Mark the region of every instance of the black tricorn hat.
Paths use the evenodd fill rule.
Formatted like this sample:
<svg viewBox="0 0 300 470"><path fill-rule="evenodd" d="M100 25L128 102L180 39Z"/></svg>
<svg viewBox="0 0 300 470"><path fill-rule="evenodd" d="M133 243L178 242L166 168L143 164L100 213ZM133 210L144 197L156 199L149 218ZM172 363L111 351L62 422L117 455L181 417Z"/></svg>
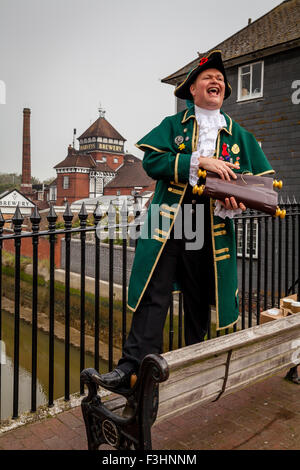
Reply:
<svg viewBox="0 0 300 470"><path fill-rule="evenodd" d="M205 70L213 68L219 70L223 74L225 83L225 92L224 99L228 98L231 93L231 87L227 79L226 74L221 55L221 51L213 51L206 56L201 58L200 62L189 73L186 78L181 84L177 86L174 93L176 97L183 99L189 100L193 101L193 97L190 92L190 87L194 82L199 74Z"/></svg>

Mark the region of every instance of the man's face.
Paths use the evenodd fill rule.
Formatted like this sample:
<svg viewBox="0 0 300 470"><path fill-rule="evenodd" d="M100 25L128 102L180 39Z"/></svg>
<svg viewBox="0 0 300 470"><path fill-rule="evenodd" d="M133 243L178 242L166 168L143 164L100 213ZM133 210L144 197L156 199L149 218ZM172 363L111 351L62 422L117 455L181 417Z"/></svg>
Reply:
<svg viewBox="0 0 300 470"><path fill-rule="evenodd" d="M199 74L194 83L191 85L190 90L194 100L194 104L202 108L210 110L220 109L222 106L224 100L225 88L224 76L219 70L215 69L207 69Z"/></svg>

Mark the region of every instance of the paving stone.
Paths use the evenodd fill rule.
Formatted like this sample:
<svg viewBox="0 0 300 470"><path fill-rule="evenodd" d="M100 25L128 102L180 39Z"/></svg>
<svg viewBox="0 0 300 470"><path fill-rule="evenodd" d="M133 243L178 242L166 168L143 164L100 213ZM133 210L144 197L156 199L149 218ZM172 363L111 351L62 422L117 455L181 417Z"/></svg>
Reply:
<svg viewBox="0 0 300 470"><path fill-rule="evenodd" d="M258 383L245 390L224 397L220 401L198 406L193 409L155 425L152 430L153 450L278 450L298 450L300 446L300 415L299 394L300 388L283 380L285 373L271 378L267 381ZM45 419L40 422L24 426L0 436L0 449L16 450L21 449L82 450L87 449L86 433L80 406L51 418ZM100 450L113 450L109 445L102 445Z"/></svg>

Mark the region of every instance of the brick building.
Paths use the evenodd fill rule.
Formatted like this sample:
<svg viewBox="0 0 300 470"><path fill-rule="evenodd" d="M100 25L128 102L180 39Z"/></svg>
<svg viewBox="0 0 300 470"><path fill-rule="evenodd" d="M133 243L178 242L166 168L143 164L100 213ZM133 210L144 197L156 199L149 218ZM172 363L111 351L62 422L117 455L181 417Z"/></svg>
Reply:
<svg viewBox="0 0 300 470"><path fill-rule="evenodd" d="M284 180L284 187L281 193L284 198L288 195L300 199L300 53L300 0L286 0L256 21L251 22L244 28L218 45L214 46L211 50L221 50L228 79L232 87L232 94L224 103L223 110L244 127L254 134L256 138L261 144L263 149L276 173L276 177ZM200 54L197 58L176 72L165 78L162 81L176 86L181 83L188 73L209 51L204 54ZM177 108L179 112L187 106L183 100L177 100Z"/></svg>
<svg viewBox="0 0 300 470"><path fill-rule="evenodd" d="M144 191L153 186L153 180L147 176L143 169L141 160L134 156L125 153L124 146L126 139L106 120L104 111L100 110L99 118L79 137L79 151L69 145L67 157L61 162L55 166L57 177L55 183L52 183L50 199L56 198L56 205L62 205L67 201L71 203L78 200L89 198L95 198L105 195L125 195L130 194L135 190Z"/></svg>

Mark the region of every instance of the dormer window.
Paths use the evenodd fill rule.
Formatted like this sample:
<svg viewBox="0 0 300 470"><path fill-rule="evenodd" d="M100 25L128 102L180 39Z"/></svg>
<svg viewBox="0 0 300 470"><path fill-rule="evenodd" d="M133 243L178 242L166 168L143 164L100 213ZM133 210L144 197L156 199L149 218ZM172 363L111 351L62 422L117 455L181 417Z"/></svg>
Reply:
<svg viewBox="0 0 300 470"><path fill-rule="evenodd" d="M246 65L239 67L238 86L238 101L244 101L263 97L264 71L264 62L260 61L252 64Z"/></svg>

